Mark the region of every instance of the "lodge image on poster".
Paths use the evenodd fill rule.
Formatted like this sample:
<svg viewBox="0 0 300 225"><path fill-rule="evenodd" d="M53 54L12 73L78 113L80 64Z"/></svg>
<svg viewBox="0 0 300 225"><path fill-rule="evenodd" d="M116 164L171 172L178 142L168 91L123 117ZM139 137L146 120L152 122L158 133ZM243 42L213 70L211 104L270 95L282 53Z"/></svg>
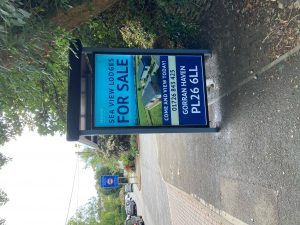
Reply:
<svg viewBox="0 0 300 225"><path fill-rule="evenodd" d="M160 56L140 55L134 56L135 66L135 72L136 90L139 120L139 124L143 126L153 125L154 126L160 126L163 124L162 119L161 84L160 69Z"/></svg>

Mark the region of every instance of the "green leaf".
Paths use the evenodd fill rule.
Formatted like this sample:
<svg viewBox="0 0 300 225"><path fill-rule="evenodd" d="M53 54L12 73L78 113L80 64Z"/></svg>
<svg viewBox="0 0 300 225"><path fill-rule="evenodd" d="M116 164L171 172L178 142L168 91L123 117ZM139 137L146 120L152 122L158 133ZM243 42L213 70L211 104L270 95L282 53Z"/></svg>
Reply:
<svg viewBox="0 0 300 225"><path fill-rule="evenodd" d="M26 23L24 21L19 18L11 20L10 19L10 23L15 26L22 26Z"/></svg>
<svg viewBox="0 0 300 225"><path fill-rule="evenodd" d="M5 26L0 25L0 32L3 33L7 33L7 32L4 27Z"/></svg>
<svg viewBox="0 0 300 225"><path fill-rule="evenodd" d="M18 9L18 11L26 18L28 18L32 15L26 11L22 9Z"/></svg>
<svg viewBox="0 0 300 225"><path fill-rule="evenodd" d="M7 25L10 26L11 25L11 21L6 18L7 17L2 17L2 18Z"/></svg>
<svg viewBox="0 0 300 225"><path fill-rule="evenodd" d="M6 5L5 3L5 6L9 11L13 13L14 11L15 13L16 9L14 5L10 2L9 1Z"/></svg>
<svg viewBox="0 0 300 225"><path fill-rule="evenodd" d="M10 14L2 9L0 9L0 16L3 17L3 15L8 16L10 16Z"/></svg>

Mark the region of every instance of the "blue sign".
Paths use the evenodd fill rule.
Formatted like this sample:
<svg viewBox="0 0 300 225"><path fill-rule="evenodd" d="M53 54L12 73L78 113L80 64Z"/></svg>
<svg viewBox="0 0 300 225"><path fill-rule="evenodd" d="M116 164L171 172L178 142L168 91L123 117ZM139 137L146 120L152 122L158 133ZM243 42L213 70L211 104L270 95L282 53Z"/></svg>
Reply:
<svg viewBox="0 0 300 225"><path fill-rule="evenodd" d="M95 80L94 119L94 127L119 127L142 126L208 126L207 104L204 68L204 55L133 55L95 54Z"/></svg>
<svg viewBox="0 0 300 225"><path fill-rule="evenodd" d="M115 175L104 175L100 177L100 187L103 188L118 188L119 186L119 176Z"/></svg>

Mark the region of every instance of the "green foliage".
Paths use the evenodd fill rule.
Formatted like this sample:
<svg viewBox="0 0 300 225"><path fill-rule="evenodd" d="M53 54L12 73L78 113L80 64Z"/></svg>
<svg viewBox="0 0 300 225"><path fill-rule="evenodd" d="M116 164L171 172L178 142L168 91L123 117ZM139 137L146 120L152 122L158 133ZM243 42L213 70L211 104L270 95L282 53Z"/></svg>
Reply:
<svg viewBox="0 0 300 225"><path fill-rule="evenodd" d="M120 155L120 159L122 162L124 166L128 166L133 169L134 167L135 169L135 159L137 154L138 154L137 137L136 135L131 135L130 140L130 147L129 151L126 152L122 152Z"/></svg>
<svg viewBox="0 0 300 225"><path fill-rule="evenodd" d="M67 9L76 4L83 2L84 0L46 0L48 1L42 0L0 0L0 43L7 38L7 33L19 34L26 23L28 22L30 17L34 20L37 19L41 19L54 14L60 9ZM88 2L91 0L86 0Z"/></svg>
<svg viewBox="0 0 300 225"><path fill-rule="evenodd" d="M102 47L124 47L125 43L123 42L121 34L117 26L113 21L111 18L106 18L105 20L99 19L94 19L78 28L73 32L75 32L75 36L79 37L86 45Z"/></svg>
<svg viewBox="0 0 300 225"><path fill-rule="evenodd" d="M130 47L149 48L153 47L160 48L168 48L181 47L185 44L189 45L189 42L193 39L193 35L199 30L199 27L193 23L193 19L189 20L187 18L190 13L195 14L199 9L188 0L184 1L172 0L162 0L150 1L144 0L134 1L130 0L128 1L121 1L101 15L90 22L79 27L76 31L76 36L80 37L86 45L104 47Z"/></svg>
<svg viewBox="0 0 300 225"><path fill-rule="evenodd" d="M107 135L105 136L100 136L99 145L99 149L86 149L82 152L80 154L81 159L85 162L87 167L91 167L94 171L98 172L102 170L102 168L109 168L111 174L115 174L120 172L119 164L118 161L122 161L123 165L127 165L133 168L135 163L135 158L138 153L137 140L137 136L135 135L125 136L127 135Z"/></svg>
<svg viewBox="0 0 300 225"><path fill-rule="evenodd" d="M130 140L130 151L133 156L136 156L138 153L138 146L137 139L138 141L137 137L138 139L137 135L131 135Z"/></svg>
<svg viewBox="0 0 300 225"><path fill-rule="evenodd" d="M16 27L20 27L25 25L26 21L30 16L30 13L20 7L24 4L19 0L1 0L0 3L0 40L2 40L5 38L5 34L8 33L9 29Z"/></svg>
<svg viewBox="0 0 300 225"><path fill-rule="evenodd" d="M149 19L143 19L145 15L148 18L148 12L143 16L143 11L138 10L139 4L135 4L134 8L130 7L131 2L121 1L106 12L100 15L88 23L83 25L76 30L76 34L85 44L93 46L106 47L134 47L147 48L152 47L154 40L156 37L155 31L150 30L151 26L148 26L149 22ZM134 13L131 10L133 9Z"/></svg>
<svg viewBox="0 0 300 225"><path fill-rule="evenodd" d="M67 60L68 46L71 35L60 28L54 29L51 33L42 27L38 27L36 23L34 27L27 27L25 31L16 39L12 37L10 42L6 43L4 52L15 61L6 63L5 53L1 55L0 59L5 67L0 68L0 93L1 97L0 102L1 107L0 112L0 144L6 143L9 139L21 134L24 127L27 126L31 129L37 128L38 132L43 135L48 134L53 134L58 131L63 133L65 129L66 113L66 101L67 95L66 91L67 79L67 71L68 65ZM31 37L26 34L32 33Z"/></svg>
<svg viewBox="0 0 300 225"><path fill-rule="evenodd" d="M89 148L85 148L82 152L79 153L80 157L83 162L85 162L85 166L86 168L90 167L91 168L95 171L99 169L103 162L103 156L101 155L99 156L97 151L94 149Z"/></svg>
<svg viewBox="0 0 300 225"><path fill-rule="evenodd" d="M31 19L27 21L27 25L20 28L11 30L0 43L0 92L1 96L0 103L0 145L20 134L25 125L32 129L37 129L40 134L52 134L57 131L65 132L66 109L67 49L71 35L63 30L37 21L37 17L43 18L47 15L52 14L60 8L64 8L68 4L72 3L68 0L50 0L46 1L38 0L22 0L23 5L15 5L16 10L22 6L22 10L26 10L32 14ZM102 47L140 47L144 48L153 47L171 47L182 46L182 42L189 43L189 38L193 32L191 27L179 19L155 1L140 0L134 2L120 1L117 5L90 22L77 29L74 35L83 39L84 44ZM115 148L107 148L101 152L106 158L120 157ZM14 1L4 0L2 4ZM20 11L26 16L30 15Z"/></svg>
<svg viewBox="0 0 300 225"><path fill-rule="evenodd" d="M158 4L164 6L164 7L168 7L169 6L170 8L170 4L184 5L189 2L189 3L193 2L190 0L157 0Z"/></svg>
<svg viewBox="0 0 300 225"><path fill-rule="evenodd" d="M100 217L98 211L98 199L95 197L93 197L89 199L88 203L87 203L83 206L82 206L77 210L75 215L68 221L68 225L99 225L100 223Z"/></svg>
<svg viewBox="0 0 300 225"><path fill-rule="evenodd" d="M106 198L105 196L103 200L104 210L107 211L113 211L117 209L121 206L119 199L120 198L117 198L113 196L106 196Z"/></svg>
<svg viewBox="0 0 300 225"><path fill-rule="evenodd" d="M67 71L68 47L71 35L59 27L55 27L47 22L49 16L55 14L57 10L68 8L70 4L77 4L88 0L77 0L73 1L67 0L0 0L0 93L1 97L0 102L0 145L21 134L24 127L27 126L31 129L36 129L41 135L59 133L65 132L66 114Z"/></svg>
<svg viewBox="0 0 300 225"><path fill-rule="evenodd" d="M8 202L9 200L9 199L6 193L0 188L0 206L2 206ZM0 151L0 170L1 168L1 167L5 165L7 162L11 160L11 158L4 156ZM5 219L0 218L0 225L5 225Z"/></svg>
<svg viewBox="0 0 300 225"><path fill-rule="evenodd" d="M70 4L70 0L52 0L54 1L50 1L52 5L56 8L62 8L66 9L70 7L71 7Z"/></svg>
<svg viewBox="0 0 300 225"><path fill-rule="evenodd" d="M128 47L150 48L152 47L156 36L155 34L150 32L146 32L139 21L133 20L127 20L129 21L125 21L126 26L122 27L120 30L122 37L124 41Z"/></svg>
<svg viewBox="0 0 300 225"><path fill-rule="evenodd" d="M80 153L80 156L82 160L86 163L86 167L91 167L94 171L98 171L103 167L108 167L112 173L117 173L119 170L119 166L117 161L115 157L109 158L105 157L103 153L103 152L98 149L85 149L84 151Z"/></svg>
<svg viewBox="0 0 300 225"><path fill-rule="evenodd" d="M4 166L7 162L11 160L11 158L7 157L0 152L0 168L1 170L2 166Z"/></svg>
<svg viewBox="0 0 300 225"><path fill-rule="evenodd" d="M118 157L122 151L123 152L128 151L130 148L130 135L100 135L98 139L98 145L100 150L104 155L107 158Z"/></svg>
<svg viewBox="0 0 300 225"><path fill-rule="evenodd" d="M119 197L111 196L103 196L103 208L101 211L101 216L100 225L109 225L113 224L120 225L124 224L124 221L126 217L125 211L121 204L120 198Z"/></svg>
<svg viewBox="0 0 300 225"><path fill-rule="evenodd" d="M0 206L2 206L8 202L9 200L9 199L6 193L0 188ZM0 218L0 225L5 225L5 219Z"/></svg>
<svg viewBox="0 0 300 225"><path fill-rule="evenodd" d="M54 14L59 10L63 10L68 9L73 5L80 3L85 0L18 0L23 3L22 4L23 8L24 9L30 12L32 15L41 17L41 18L50 16Z"/></svg>
<svg viewBox="0 0 300 225"><path fill-rule="evenodd" d="M98 198L92 197L88 202L88 203L78 209L75 215L68 221L68 225L100 225L123 224L126 216L119 197L115 194L103 194L102 192L98 194ZM107 189L108 191L111 189Z"/></svg>
<svg viewBox="0 0 300 225"><path fill-rule="evenodd" d="M130 165L130 163L129 154L127 153L121 153L120 155L120 159L124 165Z"/></svg>
<svg viewBox="0 0 300 225"><path fill-rule="evenodd" d="M97 155L92 156L92 157L96 156L98 162L110 168L112 172L118 172L118 160L121 160L123 163L123 165L127 165L133 168L135 163L135 157L138 153L137 145L136 140L136 135L100 135L98 143L99 149L94 151L98 152ZM95 159L90 158L89 160L95 164ZM107 159L109 163L104 163Z"/></svg>
<svg viewBox="0 0 300 225"><path fill-rule="evenodd" d="M9 198L8 198L6 193L1 189L0 190L0 206L2 206L8 202L9 200Z"/></svg>

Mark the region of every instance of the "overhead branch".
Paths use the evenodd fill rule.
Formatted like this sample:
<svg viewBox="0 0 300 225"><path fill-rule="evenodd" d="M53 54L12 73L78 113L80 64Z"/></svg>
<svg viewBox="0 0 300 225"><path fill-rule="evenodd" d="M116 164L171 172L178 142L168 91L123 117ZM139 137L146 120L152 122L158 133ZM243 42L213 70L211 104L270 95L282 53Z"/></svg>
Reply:
<svg viewBox="0 0 300 225"><path fill-rule="evenodd" d="M66 29L67 31L72 30L82 24L86 22L92 18L95 17L109 8L117 2L119 0L92 0L92 1L88 3L84 3L80 5L75 6L69 10L67 11L62 11L58 12L55 16L51 18L51 21L57 25Z"/></svg>

